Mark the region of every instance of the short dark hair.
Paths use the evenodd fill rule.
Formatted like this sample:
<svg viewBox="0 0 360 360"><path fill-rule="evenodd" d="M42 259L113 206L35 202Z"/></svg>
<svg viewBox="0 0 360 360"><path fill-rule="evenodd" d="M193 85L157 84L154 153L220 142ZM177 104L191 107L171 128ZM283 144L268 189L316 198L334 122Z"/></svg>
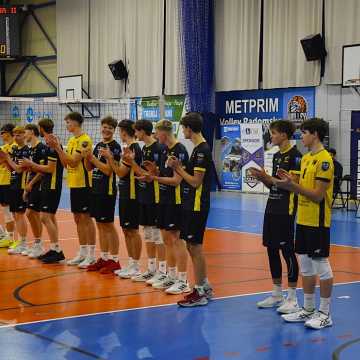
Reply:
<svg viewBox="0 0 360 360"><path fill-rule="evenodd" d="M153 125L151 121L147 120L140 120L136 121L134 126L137 131L143 130L144 131L146 135L150 136L152 133L153 129Z"/></svg>
<svg viewBox="0 0 360 360"><path fill-rule="evenodd" d="M308 131L312 134L316 134L314 133L316 132L320 141L323 142L323 141L325 137L328 133L328 123L322 119L318 118L311 118L307 120L306 120L301 124L300 129L303 131Z"/></svg>
<svg viewBox="0 0 360 360"><path fill-rule="evenodd" d="M33 131L34 134L37 138L40 134L39 129L37 125L33 124L28 124L25 126L25 130L28 130Z"/></svg>
<svg viewBox="0 0 360 360"><path fill-rule="evenodd" d="M112 117L110 116L108 116L104 118L101 121L101 125L104 125L105 124L110 126L115 129L116 129L117 125L117 121Z"/></svg>
<svg viewBox="0 0 360 360"><path fill-rule="evenodd" d="M15 127L15 125L11 123L7 123L3 125L0 130L1 133L10 133L8 134L13 135L13 130Z"/></svg>
<svg viewBox="0 0 360 360"><path fill-rule="evenodd" d="M328 152L334 155L335 157L337 153L335 148L330 148L329 147Z"/></svg>
<svg viewBox="0 0 360 360"><path fill-rule="evenodd" d="M203 118L201 114L197 112L190 112L183 116L180 122L180 125L190 128L194 133L199 133L202 131L203 123Z"/></svg>
<svg viewBox="0 0 360 360"><path fill-rule="evenodd" d="M118 127L126 132L130 137L134 137L135 134L134 125L135 124L134 121L126 119L124 119L119 122Z"/></svg>
<svg viewBox="0 0 360 360"><path fill-rule="evenodd" d="M80 113L76 112L70 112L70 113L66 115L64 119L67 120L72 120L78 122L79 125L83 125L82 124L84 120L83 117Z"/></svg>
<svg viewBox="0 0 360 360"><path fill-rule="evenodd" d="M42 118L44 119L40 119L38 123L38 126L44 130L47 134L49 134L53 133L54 123L50 118Z"/></svg>
<svg viewBox="0 0 360 360"><path fill-rule="evenodd" d="M282 120L277 120L271 123L270 124L270 130L275 130L279 132L280 133L284 133L287 135L288 139L291 139L296 129L296 127L294 123L288 120L280 119Z"/></svg>

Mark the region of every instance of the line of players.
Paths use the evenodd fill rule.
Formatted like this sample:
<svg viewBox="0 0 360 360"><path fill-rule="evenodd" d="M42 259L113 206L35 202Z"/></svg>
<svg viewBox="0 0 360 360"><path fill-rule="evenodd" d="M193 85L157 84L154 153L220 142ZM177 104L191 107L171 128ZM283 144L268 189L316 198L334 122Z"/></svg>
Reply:
<svg viewBox="0 0 360 360"><path fill-rule="evenodd" d="M212 297L212 289L207 278L206 264L202 246L210 204L212 157L210 149L202 135L203 118L197 113L189 113L182 118L181 123L185 138L192 141L194 148L190 158L186 149L174 136L172 123L164 119L156 124L156 140L153 136L153 124L146 120L133 121L127 120L117 121L109 116L101 120L102 141L93 147L92 138L82 130L83 118L80 113L69 113L64 119L67 129L72 135L64 149L55 133L52 119L41 119L37 125L29 124L24 127L5 124L0 131L4 143L0 151L0 202L3 207L6 229L0 242L0 247L8 247L8 254L19 254L38 259L46 264L65 262L65 257L59 242L59 232L56 215L61 196L63 179L63 168L67 170L67 184L70 189L70 202L79 240L79 251L75 257L67 261L68 265L106 274L114 273L121 278L146 283L169 294L189 293L178 304L185 307L206 305ZM117 194L119 195L119 216L129 258L127 266L121 268L118 257L119 237L114 225L114 217ZM141 273L139 264L142 247L139 225L142 225L147 255L147 269ZM187 276L187 263L189 253L194 270L195 286L191 291ZM49 234L50 248L45 252L42 239L43 225ZM95 258L96 224L101 252L99 259ZM27 240L27 217L35 242L30 246ZM122 146L113 138L118 127ZM13 239L15 226L19 236L18 240ZM144 142L144 147L140 148L138 141ZM44 137L45 143L39 141L39 136Z"/></svg>

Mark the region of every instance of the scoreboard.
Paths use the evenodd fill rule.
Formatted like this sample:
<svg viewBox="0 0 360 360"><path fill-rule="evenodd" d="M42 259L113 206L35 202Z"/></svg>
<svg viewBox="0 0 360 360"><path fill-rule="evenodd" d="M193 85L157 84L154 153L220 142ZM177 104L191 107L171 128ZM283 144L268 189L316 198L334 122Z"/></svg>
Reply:
<svg viewBox="0 0 360 360"><path fill-rule="evenodd" d="M10 58L19 57L21 52L20 39L20 8L15 6L0 6L0 58Z"/></svg>

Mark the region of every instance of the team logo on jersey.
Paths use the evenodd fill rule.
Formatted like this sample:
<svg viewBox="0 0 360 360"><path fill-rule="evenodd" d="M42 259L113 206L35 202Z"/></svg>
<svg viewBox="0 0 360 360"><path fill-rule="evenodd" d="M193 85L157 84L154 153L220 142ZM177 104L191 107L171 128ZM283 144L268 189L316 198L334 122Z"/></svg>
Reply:
<svg viewBox="0 0 360 360"><path fill-rule="evenodd" d="M159 159L159 154L155 153L157 154L154 154L154 160L156 163Z"/></svg>
<svg viewBox="0 0 360 360"><path fill-rule="evenodd" d="M323 171L327 171L330 167L330 163L326 161L324 161L323 163L322 161L322 165L321 167Z"/></svg>
<svg viewBox="0 0 360 360"><path fill-rule="evenodd" d="M185 154L184 153L180 153L179 155L179 159L181 162L184 161L185 157Z"/></svg>
<svg viewBox="0 0 360 360"><path fill-rule="evenodd" d="M202 162L204 159L205 155L203 153L199 153L198 152L197 157L198 162Z"/></svg>

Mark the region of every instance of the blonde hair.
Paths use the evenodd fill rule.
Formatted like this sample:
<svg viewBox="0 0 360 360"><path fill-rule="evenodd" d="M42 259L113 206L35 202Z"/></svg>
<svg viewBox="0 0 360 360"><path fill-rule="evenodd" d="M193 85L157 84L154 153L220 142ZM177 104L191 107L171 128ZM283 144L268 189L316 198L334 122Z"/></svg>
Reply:
<svg viewBox="0 0 360 360"><path fill-rule="evenodd" d="M23 133L25 132L25 128L22 126L17 126L13 129L13 133Z"/></svg>
<svg viewBox="0 0 360 360"><path fill-rule="evenodd" d="M169 120L164 119L159 121L158 121L155 126L155 128L156 130L165 131L169 133L172 133L173 131L173 123Z"/></svg>

